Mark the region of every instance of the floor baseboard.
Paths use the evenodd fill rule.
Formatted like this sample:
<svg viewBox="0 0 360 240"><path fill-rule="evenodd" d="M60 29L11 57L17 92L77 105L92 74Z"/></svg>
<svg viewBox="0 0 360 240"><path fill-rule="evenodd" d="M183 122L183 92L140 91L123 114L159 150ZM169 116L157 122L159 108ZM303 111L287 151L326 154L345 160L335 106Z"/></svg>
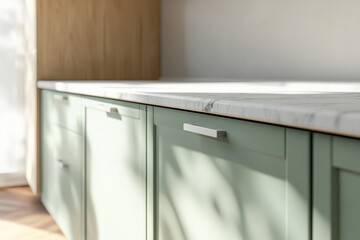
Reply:
<svg viewBox="0 0 360 240"><path fill-rule="evenodd" d="M25 175L25 173L1 173L0 176L0 188L7 187L23 186L28 185Z"/></svg>

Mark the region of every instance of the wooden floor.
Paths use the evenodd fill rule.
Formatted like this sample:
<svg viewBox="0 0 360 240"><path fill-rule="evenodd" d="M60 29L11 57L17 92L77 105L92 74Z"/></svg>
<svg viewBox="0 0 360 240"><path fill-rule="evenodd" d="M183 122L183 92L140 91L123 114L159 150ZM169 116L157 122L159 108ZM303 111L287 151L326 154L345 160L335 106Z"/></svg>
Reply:
<svg viewBox="0 0 360 240"><path fill-rule="evenodd" d="M28 187L18 187L16 188L0 188L0 240L66 240L56 224L41 203L39 198L33 195Z"/></svg>

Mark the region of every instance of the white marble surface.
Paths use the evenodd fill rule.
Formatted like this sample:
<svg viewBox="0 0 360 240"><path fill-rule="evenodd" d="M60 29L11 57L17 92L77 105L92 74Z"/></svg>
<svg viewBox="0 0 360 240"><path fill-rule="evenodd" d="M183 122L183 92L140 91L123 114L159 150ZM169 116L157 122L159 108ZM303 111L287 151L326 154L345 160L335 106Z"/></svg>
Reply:
<svg viewBox="0 0 360 240"><path fill-rule="evenodd" d="M38 88L108 98L188 110L257 121L343 135L356 137L360 137L360 83L295 82L216 82L212 81L202 82L146 81L115 81L110 82L78 81L67 82L55 81L38 81Z"/></svg>

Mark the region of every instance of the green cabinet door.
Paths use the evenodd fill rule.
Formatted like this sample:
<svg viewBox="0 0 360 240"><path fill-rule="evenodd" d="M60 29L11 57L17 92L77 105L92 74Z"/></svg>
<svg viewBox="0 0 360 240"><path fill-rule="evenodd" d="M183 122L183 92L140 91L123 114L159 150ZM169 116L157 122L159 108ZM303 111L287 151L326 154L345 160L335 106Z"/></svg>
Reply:
<svg viewBox="0 0 360 240"><path fill-rule="evenodd" d="M71 240L77 240L82 239L82 216L83 190L82 147L82 136L57 126L51 125L43 125L42 152L42 201L55 220L66 237Z"/></svg>
<svg viewBox="0 0 360 240"><path fill-rule="evenodd" d="M92 99L86 101L86 134L85 138L86 160L86 232L87 240L107 240L112 239L145 240L146 222L146 116L145 106L131 103Z"/></svg>
<svg viewBox="0 0 360 240"><path fill-rule="evenodd" d="M64 127L53 121L49 115L55 112L59 112L56 106L48 104L49 99L54 99L54 93L49 91L42 91L42 103L41 145L41 200L53 217L66 237L71 240L76 240L83 239L83 223L82 219L83 211L83 140L83 136L77 132ZM72 96L71 99L77 102L81 101L80 97ZM71 111L64 111L63 114L71 115ZM68 115L66 119L71 119ZM59 103L62 103L61 98Z"/></svg>
<svg viewBox="0 0 360 240"><path fill-rule="evenodd" d="M148 221L148 240L220 240L310 240L310 161L311 133L304 131L257 123L169 109L148 107Z"/></svg>
<svg viewBox="0 0 360 240"><path fill-rule="evenodd" d="M355 139L315 133L314 136L313 156L314 162L314 171L313 179L314 183L313 194L314 198L313 203L313 240L355 240L360 239L360 139Z"/></svg>

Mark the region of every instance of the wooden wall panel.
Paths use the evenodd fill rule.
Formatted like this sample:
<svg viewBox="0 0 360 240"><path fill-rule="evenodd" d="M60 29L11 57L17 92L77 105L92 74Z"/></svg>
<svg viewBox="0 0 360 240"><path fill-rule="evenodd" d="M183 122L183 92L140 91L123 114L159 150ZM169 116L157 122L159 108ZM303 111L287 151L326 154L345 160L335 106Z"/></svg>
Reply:
<svg viewBox="0 0 360 240"><path fill-rule="evenodd" d="M128 78L136 77L131 73L141 73L141 67L142 50L141 37L142 26L141 19L141 9L140 0L105 0L105 10L104 19L105 17L104 42L104 73L107 78L116 75L126 76ZM119 12L123 12L127 14L119 14Z"/></svg>
<svg viewBox="0 0 360 240"><path fill-rule="evenodd" d="M142 12L142 17L141 21L142 26L148 25L153 27L146 28L142 28L142 55L146 57L142 57L142 70L143 76L150 76L155 79L160 76L160 0L141 0Z"/></svg>
<svg viewBox="0 0 360 240"><path fill-rule="evenodd" d="M38 0L38 79L61 80L83 80L158 79L160 72L159 46L160 42L159 32L160 24L160 12L159 0Z"/></svg>

